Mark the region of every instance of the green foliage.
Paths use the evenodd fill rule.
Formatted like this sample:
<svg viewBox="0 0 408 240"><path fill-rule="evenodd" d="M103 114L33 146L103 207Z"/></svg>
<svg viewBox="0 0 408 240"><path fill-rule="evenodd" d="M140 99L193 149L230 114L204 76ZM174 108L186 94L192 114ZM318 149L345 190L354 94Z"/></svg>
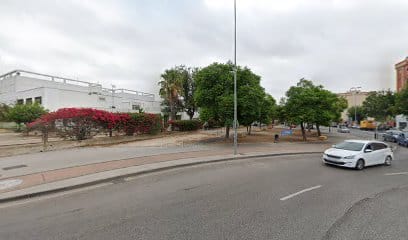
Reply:
<svg viewBox="0 0 408 240"><path fill-rule="evenodd" d="M406 87L396 94L396 113L399 114L403 114L407 116L408 116L408 86L406 86Z"/></svg>
<svg viewBox="0 0 408 240"><path fill-rule="evenodd" d="M396 112L396 96L392 91L388 90L389 91L385 91L371 92L367 97L363 103L363 107L364 111L367 115L367 116L372 117L379 121L384 121L386 120L388 116L393 116Z"/></svg>
<svg viewBox="0 0 408 240"><path fill-rule="evenodd" d="M176 120L171 122L175 129L181 131L194 131L200 129L202 126L202 122L198 120Z"/></svg>
<svg viewBox="0 0 408 240"><path fill-rule="evenodd" d="M16 105L12 107L8 110L7 119L9 120L17 123L19 127L23 123L28 123L32 122L47 112L40 104L35 103L35 104Z"/></svg>
<svg viewBox="0 0 408 240"><path fill-rule="evenodd" d="M126 124L125 128L126 130L127 135L133 135L133 133L142 134L156 134L160 132L162 128L162 122L161 115L159 114L137 113L129 113L130 119Z"/></svg>
<svg viewBox="0 0 408 240"><path fill-rule="evenodd" d="M261 105L260 111L259 122L263 124L270 124L274 118L275 117L277 116L277 107L275 99L269 94L265 94L263 101Z"/></svg>
<svg viewBox="0 0 408 240"><path fill-rule="evenodd" d="M190 118L190 121L193 117L195 112L196 112L197 108L196 104L194 100L195 86L195 81L194 79L196 74L198 70L197 68L187 68L183 67L181 72L182 78L182 88L181 95L183 98L183 108L184 110Z"/></svg>
<svg viewBox="0 0 408 240"><path fill-rule="evenodd" d="M214 63L206 67L199 70L195 75L196 90L194 95L197 106L200 107L200 116L201 120L218 122L227 127L226 137L228 137L228 129L232 126L234 109L234 84L233 77L234 65L230 62L225 64L219 63ZM252 72L248 67L237 67L237 94L238 122L246 126L250 126L253 122L261 120L267 122L272 114L270 109L265 109L275 104L266 94L264 90L260 85L260 77Z"/></svg>
<svg viewBox="0 0 408 240"><path fill-rule="evenodd" d="M365 112L363 107L361 106L355 106L357 107L351 106L353 107L348 108L347 113L350 118L352 118L352 121L356 121L355 116L355 112L357 116L357 121L359 122L367 117L367 114Z"/></svg>
<svg viewBox="0 0 408 240"><path fill-rule="evenodd" d="M170 116L171 121L175 119L177 112L185 111L189 115L190 119L192 119L197 109L197 107L194 100L195 84L194 78L198 68L188 68L182 65L173 68L166 70L161 76L163 80L159 82L160 88L160 95L163 99L162 105L163 107L162 112L166 115Z"/></svg>
<svg viewBox="0 0 408 240"><path fill-rule="evenodd" d="M306 140L306 137L304 129L306 123L315 123L320 136L319 125L329 126L330 122L338 120L342 111L347 107L345 100L340 98L335 94L325 89L321 85L315 86L311 80L301 79L296 86L292 86L286 93L286 100L284 112L287 120L291 123L300 124L302 131L303 139Z"/></svg>
<svg viewBox="0 0 408 240"><path fill-rule="evenodd" d="M165 70L165 71L161 76L162 80L159 83L160 88L159 92L160 96L164 99L163 106L168 106L168 113L171 120L175 119L177 112L177 106L180 100L180 93L182 89L182 82L183 74L181 74L183 70L182 67L173 67L175 68Z"/></svg>
<svg viewBox="0 0 408 240"><path fill-rule="evenodd" d="M0 121L6 121L7 119L7 113L8 115L9 109L10 108L8 105L4 104L1 104L0 102Z"/></svg>

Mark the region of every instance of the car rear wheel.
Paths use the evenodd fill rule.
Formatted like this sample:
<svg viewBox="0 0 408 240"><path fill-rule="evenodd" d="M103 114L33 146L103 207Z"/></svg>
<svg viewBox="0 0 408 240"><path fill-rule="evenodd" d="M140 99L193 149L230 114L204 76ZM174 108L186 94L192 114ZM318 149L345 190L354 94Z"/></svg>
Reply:
<svg viewBox="0 0 408 240"><path fill-rule="evenodd" d="M358 170L360 170L364 169L364 160L360 159L359 159L356 164L356 167L354 167Z"/></svg>
<svg viewBox="0 0 408 240"><path fill-rule="evenodd" d="M392 161L392 160L391 156L387 156L384 163L386 166L390 166Z"/></svg>

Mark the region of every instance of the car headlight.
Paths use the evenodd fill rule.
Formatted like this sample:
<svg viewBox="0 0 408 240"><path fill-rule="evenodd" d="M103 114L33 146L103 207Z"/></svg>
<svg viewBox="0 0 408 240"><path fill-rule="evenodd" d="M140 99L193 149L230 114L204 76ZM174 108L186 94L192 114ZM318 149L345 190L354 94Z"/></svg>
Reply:
<svg viewBox="0 0 408 240"><path fill-rule="evenodd" d="M354 159L355 155L350 155L352 156L347 156L343 158L345 159Z"/></svg>

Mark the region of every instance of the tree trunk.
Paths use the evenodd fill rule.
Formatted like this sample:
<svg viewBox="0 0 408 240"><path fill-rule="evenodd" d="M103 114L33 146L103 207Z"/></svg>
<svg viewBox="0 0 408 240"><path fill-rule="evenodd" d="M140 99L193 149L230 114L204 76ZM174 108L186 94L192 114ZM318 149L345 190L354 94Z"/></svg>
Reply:
<svg viewBox="0 0 408 240"><path fill-rule="evenodd" d="M226 133L225 138L228 139L229 139L230 127L231 126L226 126Z"/></svg>
<svg viewBox="0 0 408 240"><path fill-rule="evenodd" d="M321 135L321 133L319 124L316 124L316 127L319 138Z"/></svg>
<svg viewBox="0 0 408 240"><path fill-rule="evenodd" d="M46 151L47 150L48 140L48 127L44 127L44 129L42 131L43 148L43 151Z"/></svg>
<svg viewBox="0 0 408 240"><path fill-rule="evenodd" d="M249 134L247 135L251 135L252 125L250 125L249 128Z"/></svg>
<svg viewBox="0 0 408 240"><path fill-rule="evenodd" d="M194 116L194 111L190 110L189 109L186 113L188 114L190 120L192 120Z"/></svg>
<svg viewBox="0 0 408 240"><path fill-rule="evenodd" d="M307 141L305 129L304 123L302 122L300 123L302 135L303 141Z"/></svg>

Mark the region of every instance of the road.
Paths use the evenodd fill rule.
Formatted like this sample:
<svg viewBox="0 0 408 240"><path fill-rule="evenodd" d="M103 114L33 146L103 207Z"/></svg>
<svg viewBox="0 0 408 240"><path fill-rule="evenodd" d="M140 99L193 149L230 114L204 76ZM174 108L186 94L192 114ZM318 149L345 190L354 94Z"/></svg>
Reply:
<svg viewBox="0 0 408 240"><path fill-rule="evenodd" d="M406 239L408 235L407 223L408 217L408 149L398 148L395 153L396 158L391 167L379 166L357 171L322 165L319 155L312 155L262 158L227 162L190 167L126 179L88 189L76 191L19 202L0 205L0 239L99 239L272 239Z"/></svg>

